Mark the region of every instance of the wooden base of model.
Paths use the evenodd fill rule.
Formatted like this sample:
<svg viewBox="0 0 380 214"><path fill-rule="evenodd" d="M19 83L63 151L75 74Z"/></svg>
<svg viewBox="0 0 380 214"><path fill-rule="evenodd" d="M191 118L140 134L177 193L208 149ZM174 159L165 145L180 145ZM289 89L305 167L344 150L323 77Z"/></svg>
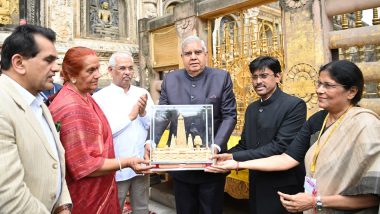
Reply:
<svg viewBox="0 0 380 214"><path fill-rule="evenodd" d="M164 163L177 162L179 161L183 163L190 162L198 162L196 163L203 162L209 162L211 158L211 150L208 148L191 149L187 148L157 148L152 151L151 157L151 161L153 162L160 163Z"/></svg>

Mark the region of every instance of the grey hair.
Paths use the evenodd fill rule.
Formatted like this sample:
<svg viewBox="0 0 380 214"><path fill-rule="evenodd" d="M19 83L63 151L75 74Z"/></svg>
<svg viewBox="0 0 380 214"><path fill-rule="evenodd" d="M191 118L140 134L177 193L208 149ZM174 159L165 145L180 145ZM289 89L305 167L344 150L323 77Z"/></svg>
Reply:
<svg viewBox="0 0 380 214"><path fill-rule="evenodd" d="M116 65L116 58L119 57L123 57L130 58L133 64L134 62L134 61L131 53L129 52L116 52L112 54L109 60L108 66L111 67L117 66Z"/></svg>
<svg viewBox="0 0 380 214"><path fill-rule="evenodd" d="M207 49L204 41L197 36L193 35L186 37L182 42L181 46L182 50L183 51L186 45L190 44L188 43L198 42L200 43L202 48L204 52L207 52Z"/></svg>

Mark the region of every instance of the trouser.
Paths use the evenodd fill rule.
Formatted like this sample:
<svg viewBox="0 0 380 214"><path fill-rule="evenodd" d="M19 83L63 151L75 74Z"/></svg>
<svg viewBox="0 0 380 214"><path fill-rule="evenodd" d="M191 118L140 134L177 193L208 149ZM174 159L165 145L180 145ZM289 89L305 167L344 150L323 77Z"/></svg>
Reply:
<svg viewBox="0 0 380 214"><path fill-rule="evenodd" d="M143 176L136 176L130 179L125 181L121 181L117 182L118 192L118 197L121 209L122 211L124 206L128 191L130 195L130 201L132 208L132 213L135 214L145 214L149 213L148 205L149 199L149 175L145 175Z"/></svg>
<svg viewBox="0 0 380 214"><path fill-rule="evenodd" d="M173 179L176 206L177 214L222 214L224 193L225 177L224 177L216 181L204 183L197 184L193 184L180 181L176 179Z"/></svg>

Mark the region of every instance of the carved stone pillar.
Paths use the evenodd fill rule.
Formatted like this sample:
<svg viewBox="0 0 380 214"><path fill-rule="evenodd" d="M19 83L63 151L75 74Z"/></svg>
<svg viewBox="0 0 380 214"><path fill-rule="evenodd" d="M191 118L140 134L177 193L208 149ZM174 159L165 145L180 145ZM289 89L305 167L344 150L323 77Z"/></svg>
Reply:
<svg viewBox="0 0 380 214"><path fill-rule="evenodd" d="M284 37L284 54L285 70L283 76L283 85L286 86L284 90L289 93L303 98L307 103L309 115L318 110L315 91L314 82L317 78L317 71L320 66L331 60L331 53L327 45L325 37L327 34L327 29L332 26L332 20L328 20L324 13L320 12L323 10L324 0L280 0L283 14L282 18Z"/></svg>
<svg viewBox="0 0 380 214"><path fill-rule="evenodd" d="M57 42L68 42L73 40L73 22L74 18L73 15L72 0L49 0L50 4L48 8L48 13L46 17L46 20L47 26L51 28L56 32L57 36Z"/></svg>
<svg viewBox="0 0 380 214"><path fill-rule="evenodd" d="M34 0L19 0L20 6L20 12L19 17L20 15L20 19L25 19L28 24L30 24L41 25L41 21L40 17L41 6L40 1Z"/></svg>
<svg viewBox="0 0 380 214"><path fill-rule="evenodd" d="M281 7L282 5L284 29L285 57L286 55L285 63L288 69L289 68L298 63L307 63L318 67L331 59L325 51L324 37L325 29L322 23L324 18L320 14L322 9L322 5L321 1L315 0L280 0Z"/></svg>
<svg viewBox="0 0 380 214"><path fill-rule="evenodd" d="M157 17L158 12L157 9L157 0L143 0L143 11L142 17L150 19L150 18L154 18Z"/></svg>
<svg viewBox="0 0 380 214"><path fill-rule="evenodd" d="M138 35L139 39L139 51L140 71L139 70L140 77L140 81L141 87L147 88L150 84L149 80L151 80L155 78L155 77L151 71L153 71L153 67L151 63L152 61L150 56L149 45L150 44L149 39L149 33L147 29L147 24L148 20L149 19L145 18L144 19L140 19L138 23L139 25L139 31Z"/></svg>

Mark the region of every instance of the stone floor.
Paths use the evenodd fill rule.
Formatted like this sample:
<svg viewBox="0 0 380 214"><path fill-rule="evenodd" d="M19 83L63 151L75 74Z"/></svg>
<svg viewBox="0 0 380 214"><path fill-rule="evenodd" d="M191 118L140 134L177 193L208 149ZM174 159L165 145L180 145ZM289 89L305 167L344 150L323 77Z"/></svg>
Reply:
<svg viewBox="0 0 380 214"><path fill-rule="evenodd" d="M157 214L176 214L176 210L173 208L171 208L160 203L152 200L150 200L149 203L149 210Z"/></svg>

